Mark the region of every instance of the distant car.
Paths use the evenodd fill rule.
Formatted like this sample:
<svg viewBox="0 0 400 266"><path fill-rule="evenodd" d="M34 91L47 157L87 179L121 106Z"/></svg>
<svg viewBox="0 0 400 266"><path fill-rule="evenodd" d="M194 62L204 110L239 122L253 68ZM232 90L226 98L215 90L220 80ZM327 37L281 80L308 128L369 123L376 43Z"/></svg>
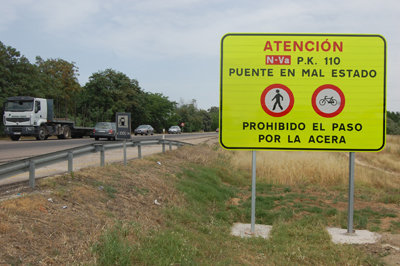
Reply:
<svg viewBox="0 0 400 266"><path fill-rule="evenodd" d="M178 126L172 126L168 129L168 133L171 134L181 134L181 128Z"/></svg>
<svg viewBox="0 0 400 266"><path fill-rule="evenodd" d="M93 138L94 136L95 140L99 140L101 138L106 138L109 140L115 140L116 138L116 123L110 122L98 122L95 126L94 130L93 131Z"/></svg>
<svg viewBox="0 0 400 266"><path fill-rule="evenodd" d="M148 125L141 125L137 127L134 131L134 135L138 135L138 134L142 135L146 135L150 134L153 135L154 133L154 128L152 126Z"/></svg>

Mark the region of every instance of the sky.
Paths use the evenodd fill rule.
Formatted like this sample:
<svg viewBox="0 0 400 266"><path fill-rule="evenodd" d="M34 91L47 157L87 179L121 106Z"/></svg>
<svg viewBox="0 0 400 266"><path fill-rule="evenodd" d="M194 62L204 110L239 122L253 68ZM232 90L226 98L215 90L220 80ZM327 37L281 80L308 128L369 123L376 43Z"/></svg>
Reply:
<svg viewBox="0 0 400 266"><path fill-rule="evenodd" d="M44 59L59 58L74 63L79 69L79 83L84 86L92 74L110 68L123 73L139 82L140 87L146 92L161 93L172 101L180 103L188 103L195 98L198 108L205 109L219 105L220 53L221 38L228 33L326 33L379 34L385 37L387 44L387 110L400 112L400 0L283 0L277 1L207 0L17 0L1 0L0 17L0 41L18 50L34 64L36 55Z"/></svg>

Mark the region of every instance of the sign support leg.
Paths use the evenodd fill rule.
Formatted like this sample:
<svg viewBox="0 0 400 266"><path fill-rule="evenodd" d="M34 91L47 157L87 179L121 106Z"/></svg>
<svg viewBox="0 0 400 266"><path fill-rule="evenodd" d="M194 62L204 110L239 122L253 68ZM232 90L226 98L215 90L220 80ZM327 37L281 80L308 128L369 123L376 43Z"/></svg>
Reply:
<svg viewBox="0 0 400 266"><path fill-rule="evenodd" d="M32 160L30 160L29 163L29 186L32 188L36 187L35 186L35 162Z"/></svg>
<svg viewBox="0 0 400 266"><path fill-rule="evenodd" d="M252 152L252 190L251 209L251 234L255 235L254 234L255 232L255 209L256 191L256 152L254 149Z"/></svg>
<svg viewBox="0 0 400 266"><path fill-rule="evenodd" d="M124 166L128 165L127 164L127 159L126 144L126 139L124 139L123 148L124 162Z"/></svg>
<svg viewBox="0 0 400 266"><path fill-rule="evenodd" d="M73 169L73 152L71 151L69 152L68 153L68 173L72 173Z"/></svg>
<svg viewBox="0 0 400 266"><path fill-rule="evenodd" d="M353 228L353 224L354 204L354 171L355 153L350 151L349 156L349 186L348 205L348 225L347 234L354 234L355 232Z"/></svg>
<svg viewBox="0 0 400 266"><path fill-rule="evenodd" d="M100 166L102 166L102 168L105 164L105 152L104 147L102 144L100 151Z"/></svg>

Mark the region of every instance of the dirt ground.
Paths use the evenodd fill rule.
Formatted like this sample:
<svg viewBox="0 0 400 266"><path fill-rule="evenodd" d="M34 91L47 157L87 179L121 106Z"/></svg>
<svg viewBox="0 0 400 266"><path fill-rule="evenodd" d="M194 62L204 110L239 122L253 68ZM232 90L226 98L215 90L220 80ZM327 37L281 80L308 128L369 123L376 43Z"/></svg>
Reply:
<svg viewBox="0 0 400 266"><path fill-rule="evenodd" d="M26 187L2 192L0 196L0 265L62 265L91 264L96 263L96 258L91 250L93 246L106 229L114 227L117 221L129 221L140 226L139 230L144 231L160 228L164 222L162 210L168 206L179 206L183 203L179 194L171 185L180 169L188 163L210 161L215 159L208 146L201 145L194 147L185 147L162 154L156 154L141 160L130 160L126 167L128 171L124 171L124 166L120 163L109 164L102 168L98 167L89 167L76 172L72 175L60 175L55 177L38 180L35 190ZM366 252L382 257L383 261L389 265L400 265L400 235L384 233L378 243L359 246ZM216 143L217 139L205 139L199 142ZM400 206L392 206L399 214ZM337 205L338 209L346 207Z"/></svg>

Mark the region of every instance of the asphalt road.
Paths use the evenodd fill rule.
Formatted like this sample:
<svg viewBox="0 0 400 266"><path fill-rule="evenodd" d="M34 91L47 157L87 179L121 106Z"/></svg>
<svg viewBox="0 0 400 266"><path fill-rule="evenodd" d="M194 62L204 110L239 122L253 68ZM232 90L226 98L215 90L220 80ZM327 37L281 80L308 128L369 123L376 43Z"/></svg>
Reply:
<svg viewBox="0 0 400 266"><path fill-rule="evenodd" d="M68 139L58 139L53 137L46 140L40 141L33 139L23 138L18 141L4 140L0 140L0 164L18 160L34 156L67 149L86 145L94 143L109 143L112 141L95 141L94 138ZM185 133L177 135L172 135L166 134L164 138L177 139L191 137L195 137L212 135L216 135L217 133L212 132L210 133ZM142 140L161 139L163 135L146 136L132 136L132 140Z"/></svg>

